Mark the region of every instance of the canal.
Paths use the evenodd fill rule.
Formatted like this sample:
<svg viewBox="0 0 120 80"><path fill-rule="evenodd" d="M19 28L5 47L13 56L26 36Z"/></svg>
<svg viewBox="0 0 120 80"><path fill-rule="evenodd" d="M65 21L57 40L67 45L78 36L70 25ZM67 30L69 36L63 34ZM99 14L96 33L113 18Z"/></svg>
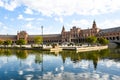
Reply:
<svg viewBox="0 0 120 80"><path fill-rule="evenodd" d="M80 53L73 51L52 52L47 51L31 50L14 50L4 49L0 49L0 80L120 80L120 48L116 49L109 49L98 51L84 52Z"/></svg>

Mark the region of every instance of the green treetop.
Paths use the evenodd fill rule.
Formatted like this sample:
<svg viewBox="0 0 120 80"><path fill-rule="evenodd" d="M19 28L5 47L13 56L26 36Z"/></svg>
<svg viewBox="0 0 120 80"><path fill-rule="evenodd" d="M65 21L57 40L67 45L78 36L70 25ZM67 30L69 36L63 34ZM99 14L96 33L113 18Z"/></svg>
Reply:
<svg viewBox="0 0 120 80"><path fill-rule="evenodd" d="M98 43L100 43L102 45L106 45L110 42L108 40L104 38L100 38L99 40L98 38Z"/></svg>
<svg viewBox="0 0 120 80"><path fill-rule="evenodd" d="M89 36L86 41L87 41L87 43L91 44L91 45L96 43L97 42L97 38L94 36Z"/></svg>
<svg viewBox="0 0 120 80"><path fill-rule="evenodd" d="M34 43L37 44L42 44L43 42L43 38L40 36L36 36L34 39Z"/></svg>
<svg viewBox="0 0 120 80"><path fill-rule="evenodd" d="M20 45L25 45L27 43L26 40L22 39L18 39L20 40L17 40L16 44L22 46Z"/></svg>

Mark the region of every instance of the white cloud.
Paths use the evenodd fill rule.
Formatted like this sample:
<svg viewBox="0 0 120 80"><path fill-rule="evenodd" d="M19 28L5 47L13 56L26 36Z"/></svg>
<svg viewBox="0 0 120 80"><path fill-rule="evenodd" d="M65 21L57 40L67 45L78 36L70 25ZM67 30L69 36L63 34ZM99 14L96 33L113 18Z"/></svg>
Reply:
<svg viewBox="0 0 120 80"><path fill-rule="evenodd" d="M0 0L0 6L3 6L4 5L2 1Z"/></svg>
<svg viewBox="0 0 120 80"><path fill-rule="evenodd" d="M82 19L80 20L74 20L70 23L68 23L65 25L69 28L74 26L78 27L82 29L86 29L91 28L92 24L92 22L91 24L88 20Z"/></svg>
<svg viewBox="0 0 120 80"><path fill-rule="evenodd" d="M25 13L28 14L33 14L33 11L31 9L27 8L26 7Z"/></svg>
<svg viewBox="0 0 120 80"><path fill-rule="evenodd" d="M25 18L26 21L30 21L34 20L34 18Z"/></svg>
<svg viewBox="0 0 120 80"><path fill-rule="evenodd" d="M2 24L2 22L0 22L0 27Z"/></svg>
<svg viewBox="0 0 120 80"><path fill-rule="evenodd" d="M27 31L28 34L40 34L41 28L37 28L39 27L37 26L33 23L31 22L29 22L27 23L23 25L22 25L21 29Z"/></svg>
<svg viewBox="0 0 120 80"><path fill-rule="evenodd" d="M8 19L7 15L6 17L5 15L4 19Z"/></svg>
<svg viewBox="0 0 120 80"><path fill-rule="evenodd" d="M1 22L0 21L0 26L1 30L5 30L9 28L4 25L6 24L4 24Z"/></svg>
<svg viewBox="0 0 120 80"><path fill-rule="evenodd" d="M15 30L12 28L5 25L4 23L0 22L0 34L4 34L4 35L9 33L12 34L16 34ZM7 33L6 34L6 32L7 32Z"/></svg>
<svg viewBox="0 0 120 80"><path fill-rule="evenodd" d="M107 28L120 27L120 19L115 19L117 20L105 20L104 22L98 23L101 24L97 27L104 29L105 28Z"/></svg>
<svg viewBox="0 0 120 80"><path fill-rule="evenodd" d="M31 21L35 19L33 18L26 18L22 16L24 15L21 14L19 15L18 15L17 19L20 20Z"/></svg>
<svg viewBox="0 0 120 80"><path fill-rule="evenodd" d="M1 6L7 9L12 11L17 7L21 5L27 6L28 7L25 12L25 13L32 14L34 13L30 10L34 10L39 12L43 14L43 15L50 16L54 14L55 15L61 16L62 15L71 15L75 13L75 14L86 15L95 15L108 13L113 12L119 11L120 9L120 5L119 0L86 0L88 1L84 0L68 0L70 1L64 0L34 0L36 1L32 0L10 0L9 2L7 1L2 1L0 0L0 6Z"/></svg>
<svg viewBox="0 0 120 80"><path fill-rule="evenodd" d="M63 23L63 18L61 17L57 18L55 18L55 21L59 21L59 22Z"/></svg>
<svg viewBox="0 0 120 80"><path fill-rule="evenodd" d="M39 24L35 24L34 22L30 21L27 22L29 23L26 23L22 25L21 24L21 29L27 31L28 34L41 34L41 28ZM58 27L52 26L44 26L43 29L43 34L59 34L61 31ZM53 30L53 28L54 28L54 29Z"/></svg>
<svg viewBox="0 0 120 80"><path fill-rule="evenodd" d="M18 18L19 20L24 19L23 15L21 14L17 16L19 17Z"/></svg>
<svg viewBox="0 0 120 80"><path fill-rule="evenodd" d="M12 18L9 20L13 21L16 19Z"/></svg>
<svg viewBox="0 0 120 80"><path fill-rule="evenodd" d="M27 8L25 12L26 13L30 14L34 13L30 10L33 9L40 12L44 15L45 15L49 16L53 14L60 15L71 15L75 13L85 15L91 15L102 14L112 12L119 10L120 10L120 3L117 3L120 1L116 0L86 0L88 1L82 0L68 0L70 1L62 0L36 0L37 1L29 0L20 0L22 1L16 0L10 0L8 4L8 1L4 1L4 2L0 0L0 6L1 6L9 10L14 10L18 5L19 7L21 3L26 6L30 8L32 9L29 9Z"/></svg>
<svg viewBox="0 0 120 80"><path fill-rule="evenodd" d="M27 28L25 29L33 29L34 28L32 24L33 23L28 22L30 23L28 23L23 26Z"/></svg>
<svg viewBox="0 0 120 80"><path fill-rule="evenodd" d="M68 0L70 1L64 0L35 0L37 1L29 0L22 0L23 4L29 7L30 8L40 12L44 15L45 15L49 16L53 14L58 15L71 15L75 13L77 14L88 15L104 14L105 13L114 12L118 10L120 10L120 3L117 3L120 1L116 0L86 0L88 1L82 0Z"/></svg>
<svg viewBox="0 0 120 80"><path fill-rule="evenodd" d="M3 7L8 10L13 11L16 7L20 6L20 1L18 0L0 0L0 6Z"/></svg>
<svg viewBox="0 0 120 80"><path fill-rule="evenodd" d="M62 28L60 30L57 25L57 27L55 26L49 25L51 26L47 26L43 28L44 30L44 32L42 33L47 34L59 34L60 33Z"/></svg>
<svg viewBox="0 0 120 80"><path fill-rule="evenodd" d="M40 21L45 20L43 18L39 18L36 20Z"/></svg>
<svg viewBox="0 0 120 80"><path fill-rule="evenodd" d="M87 29L92 27L93 22L89 21L85 19L80 19L82 20L74 20L70 23L65 24L65 27L68 31L70 28L71 27L75 26L80 28L83 29ZM116 27L120 27L120 19L107 19L105 20L100 22L96 22L98 28L103 29L111 28Z"/></svg>

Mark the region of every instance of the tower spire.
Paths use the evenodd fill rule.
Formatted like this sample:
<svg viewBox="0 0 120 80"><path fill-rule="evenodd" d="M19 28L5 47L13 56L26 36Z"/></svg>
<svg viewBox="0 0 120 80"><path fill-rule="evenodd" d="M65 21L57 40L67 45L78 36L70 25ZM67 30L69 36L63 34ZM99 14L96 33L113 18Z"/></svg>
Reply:
<svg viewBox="0 0 120 80"><path fill-rule="evenodd" d="M95 20L93 22L92 28L97 28L97 26Z"/></svg>
<svg viewBox="0 0 120 80"><path fill-rule="evenodd" d="M65 32L65 29L63 24L62 32Z"/></svg>

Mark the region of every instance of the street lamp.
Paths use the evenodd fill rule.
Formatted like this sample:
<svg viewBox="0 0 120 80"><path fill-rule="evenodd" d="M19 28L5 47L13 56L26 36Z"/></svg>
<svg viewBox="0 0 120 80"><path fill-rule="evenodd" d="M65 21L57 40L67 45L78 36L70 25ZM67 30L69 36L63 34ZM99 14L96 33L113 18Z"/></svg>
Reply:
<svg viewBox="0 0 120 80"><path fill-rule="evenodd" d="M41 26L42 34L42 49L43 47L43 26Z"/></svg>
<svg viewBox="0 0 120 80"><path fill-rule="evenodd" d="M42 62L41 66L42 64L42 70L41 68L42 72L42 80L43 78L43 51L42 53ZM43 39L43 26L41 26L41 30L42 34L41 33L42 37L42 41ZM42 42L42 50L43 48L43 40Z"/></svg>

